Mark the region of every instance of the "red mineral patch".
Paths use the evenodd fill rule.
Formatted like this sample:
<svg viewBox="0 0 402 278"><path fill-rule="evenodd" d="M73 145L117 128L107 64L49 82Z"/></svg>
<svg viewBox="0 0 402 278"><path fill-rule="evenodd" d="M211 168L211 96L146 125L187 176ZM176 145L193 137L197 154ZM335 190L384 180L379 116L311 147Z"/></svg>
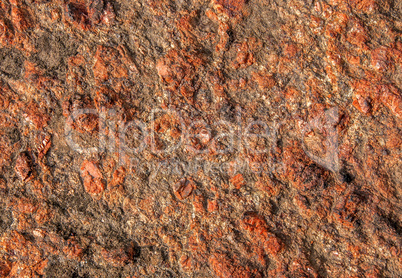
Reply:
<svg viewBox="0 0 402 278"><path fill-rule="evenodd" d="M194 181L191 179L183 178L173 185L173 187L174 193L179 200L183 200L190 196L192 192L196 187Z"/></svg>
<svg viewBox="0 0 402 278"><path fill-rule="evenodd" d="M82 165L81 168L81 176L83 180L85 191L93 196L95 196L103 192L105 188L105 185L103 180L101 170L100 172L99 167L96 162L92 161L85 160Z"/></svg>

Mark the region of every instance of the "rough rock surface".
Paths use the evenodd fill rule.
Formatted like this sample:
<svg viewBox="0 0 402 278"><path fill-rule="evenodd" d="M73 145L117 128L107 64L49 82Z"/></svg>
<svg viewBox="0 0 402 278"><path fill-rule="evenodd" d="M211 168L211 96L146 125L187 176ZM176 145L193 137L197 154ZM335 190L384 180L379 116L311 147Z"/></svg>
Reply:
<svg viewBox="0 0 402 278"><path fill-rule="evenodd" d="M402 2L398 0L18 0L0 0L0 277L353 277L402 277L402 272L402 152Z"/></svg>

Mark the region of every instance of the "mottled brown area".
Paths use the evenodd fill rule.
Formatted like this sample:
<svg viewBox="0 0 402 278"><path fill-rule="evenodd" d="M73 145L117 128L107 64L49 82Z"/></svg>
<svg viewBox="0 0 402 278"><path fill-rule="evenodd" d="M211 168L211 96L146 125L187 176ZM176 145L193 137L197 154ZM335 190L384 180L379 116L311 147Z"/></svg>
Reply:
<svg viewBox="0 0 402 278"><path fill-rule="evenodd" d="M402 153L402 3L396 0L92 0L0 0L0 277L282 277L401 277Z"/></svg>

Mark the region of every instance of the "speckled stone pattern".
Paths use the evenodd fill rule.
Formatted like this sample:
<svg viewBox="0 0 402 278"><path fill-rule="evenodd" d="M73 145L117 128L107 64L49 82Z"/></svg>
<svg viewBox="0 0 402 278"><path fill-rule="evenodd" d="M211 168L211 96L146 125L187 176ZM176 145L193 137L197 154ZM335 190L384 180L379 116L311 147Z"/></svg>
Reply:
<svg viewBox="0 0 402 278"><path fill-rule="evenodd" d="M402 0L0 0L0 277L97 277L198 277L248 278L253 277L357 277L361 278L402 277L401 233L402 201Z"/></svg>

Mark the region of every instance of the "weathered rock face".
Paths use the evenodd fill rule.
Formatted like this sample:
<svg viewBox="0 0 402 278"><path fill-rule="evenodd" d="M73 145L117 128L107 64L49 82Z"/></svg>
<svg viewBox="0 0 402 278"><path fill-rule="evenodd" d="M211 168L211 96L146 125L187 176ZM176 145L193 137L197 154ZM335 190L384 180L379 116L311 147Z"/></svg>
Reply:
<svg viewBox="0 0 402 278"><path fill-rule="evenodd" d="M0 277L398 277L402 276L401 245L402 185L402 4L396 0L290 0L151 0L23 0L0 0Z"/></svg>

